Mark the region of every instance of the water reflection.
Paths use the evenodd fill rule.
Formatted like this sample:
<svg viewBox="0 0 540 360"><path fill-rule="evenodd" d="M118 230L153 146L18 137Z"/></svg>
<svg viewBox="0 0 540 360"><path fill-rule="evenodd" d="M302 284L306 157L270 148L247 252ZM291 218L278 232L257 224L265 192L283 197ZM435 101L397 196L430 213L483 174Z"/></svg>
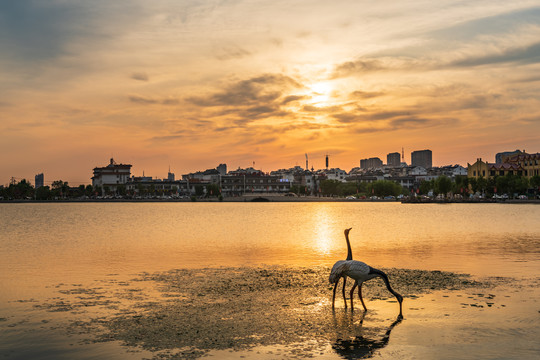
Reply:
<svg viewBox="0 0 540 360"><path fill-rule="evenodd" d="M388 345L391 332L398 324L402 322L403 318L400 314L387 328L364 328L363 324L365 316L367 312L363 311L359 317L355 319L355 313L345 311L338 317L334 311L334 323L336 330L336 335L337 339L332 346L333 350L340 356L345 359L362 359L374 357L376 351L383 348Z"/></svg>

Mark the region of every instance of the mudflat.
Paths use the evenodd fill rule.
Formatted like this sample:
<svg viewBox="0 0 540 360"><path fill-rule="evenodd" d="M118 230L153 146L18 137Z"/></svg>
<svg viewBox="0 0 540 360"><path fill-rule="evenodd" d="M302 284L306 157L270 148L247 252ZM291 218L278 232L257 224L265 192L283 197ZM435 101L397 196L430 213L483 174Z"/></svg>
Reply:
<svg viewBox="0 0 540 360"><path fill-rule="evenodd" d="M267 267L230 267L195 269L176 269L165 272L139 274L128 281L120 280L114 275L94 281L91 287L83 284L57 284L55 290L58 296L43 300L19 301L33 309L35 321L40 321L52 331L60 331L86 345L113 342L121 344L130 354L127 358L181 358L192 359L210 355L233 358L247 357L256 359L271 358L361 358L384 354L383 349L391 343L390 336L394 329L404 327L411 318L411 324L426 321L435 323L467 313L506 308L496 291L512 284L512 279L506 278L473 279L468 275L449 272L390 268L386 269L394 288L405 297L403 306L404 318L398 317L399 307L395 299L386 289L381 278L365 282L363 294L369 311L364 312L356 295L355 308L345 308L341 293L336 296L336 309L331 308L332 285L328 283L329 267L304 268L298 267L272 266ZM389 347L393 355L404 354L398 343ZM10 319L5 319L0 325L15 326ZM353 285L349 279L347 291ZM54 313L63 315L54 319Z"/></svg>

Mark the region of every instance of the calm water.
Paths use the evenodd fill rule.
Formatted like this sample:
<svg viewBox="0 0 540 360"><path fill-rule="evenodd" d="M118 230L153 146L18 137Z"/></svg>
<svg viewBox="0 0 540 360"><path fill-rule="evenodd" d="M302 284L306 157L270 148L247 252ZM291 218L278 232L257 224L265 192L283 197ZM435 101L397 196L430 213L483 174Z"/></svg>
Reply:
<svg viewBox="0 0 540 360"><path fill-rule="evenodd" d="M540 206L505 204L456 204L340 203L120 203L119 204L0 204L0 318L8 318L15 308L12 301L49 296L55 283L85 283L112 274L130 275L135 273L161 271L177 268L192 268L270 264L274 265L329 266L347 255L342 229L353 227L350 234L354 257L377 267L392 267L463 272L478 276L506 276L518 279L528 279L540 276ZM534 311L522 316L538 320L540 307L530 295L527 302ZM405 322L393 331L392 340L412 341L398 330L406 328ZM0 339L0 352L10 347Z"/></svg>

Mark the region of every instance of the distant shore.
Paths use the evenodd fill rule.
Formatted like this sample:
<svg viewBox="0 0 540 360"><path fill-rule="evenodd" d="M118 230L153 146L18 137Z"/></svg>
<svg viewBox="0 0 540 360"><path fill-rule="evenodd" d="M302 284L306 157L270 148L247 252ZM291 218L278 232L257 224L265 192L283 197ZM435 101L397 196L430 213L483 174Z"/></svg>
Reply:
<svg viewBox="0 0 540 360"><path fill-rule="evenodd" d="M424 199L416 198L399 200L393 199L351 199L340 197L297 196L269 195L258 194L254 195L249 195L230 197L224 197L221 201L217 198L197 198L193 200L190 198L159 198L137 199L117 199L113 198L105 199L68 199L46 200L25 200L21 199L11 200L0 200L0 203L4 203L8 204L13 203L128 203L175 203L210 202L214 203L223 202L353 202L371 203L392 202L399 202L403 204L426 204L430 203L441 204L448 204L452 203L465 204L478 204L487 203L510 204L540 204L540 200L530 199L508 199L504 200L492 199L448 199L444 200L434 199Z"/></svg>

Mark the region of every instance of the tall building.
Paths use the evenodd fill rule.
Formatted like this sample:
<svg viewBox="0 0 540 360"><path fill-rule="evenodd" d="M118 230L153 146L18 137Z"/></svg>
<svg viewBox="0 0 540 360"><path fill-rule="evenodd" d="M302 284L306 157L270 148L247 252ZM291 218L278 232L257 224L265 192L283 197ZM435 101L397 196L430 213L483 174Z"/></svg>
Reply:
<svg viewBox="0 0 540 360"><path fill-rule="evenodd" d="M497 153L496 156L495 160L496 159L495 163L498 164L502 164L506 158L512 157L512 156L516 155L525 154L525 151L516 150L514 151L505 152Z"/></svg>
<svg viewBox="0 0 540 360"><path fill-rule="evenodd" d="M227 174L227 165L225 164L219 164L217 168L217 172L218 171L221 176L222 174L222 176Z"/></svg>
<svg viewBox="0 0 540 360"><path fill-rule="evenodd" d="M387 154L387 165L393 167L399 167L401 162L400 157L400 153L396 152L392 153Z"/></svg>
<svg viewBox="0 0 540 360"><path fill-rule="evenodd" d="M375 158L364 159L360 160L360 167L361 169L376 168L381 168L383 165L383 163L381 159L377 157L373 157Z"/></svg>
<svg viewBox="0 0 540 360"><path fill-rule="evenodd" d="M92 186L94 187L98 186L102 188L102 191L105 191L104 187L108 187L110 191L115 191L118 185L126 184L130 178L131 175L130 172L132 165L128 164L117 164L112 157L110 160L110 164L104 167L97 167L93 169Z"/></svg>
<svg viewBox="0 0 540 360"><path fill-rule="evenodd" d="M413 151L411 154L411 165L414 166L420 166L426 169L428 169L432 167L432 151L430 150L419 150L417 151Z"/></svg>
<svg viewBox="0 0 540 360"><path fill-rule="evenodd" d="M35 175L35 189L37 189L44 186L44 174L42 173Z"/></svg>

